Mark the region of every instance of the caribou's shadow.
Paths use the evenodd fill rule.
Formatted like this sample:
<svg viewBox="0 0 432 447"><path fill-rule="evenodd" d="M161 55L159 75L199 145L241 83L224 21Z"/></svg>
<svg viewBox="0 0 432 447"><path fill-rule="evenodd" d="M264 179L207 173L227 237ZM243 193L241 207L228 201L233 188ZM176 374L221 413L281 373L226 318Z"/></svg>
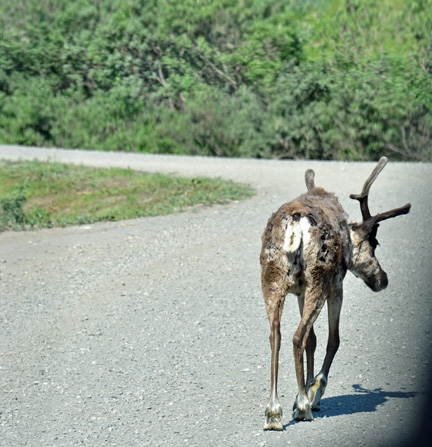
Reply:
<svg viewBox="0 0 432 447"><path fill-rule="evenodd" d="M390 399L395 398L400 398L404 399L416 397L420 393L414 392L404 392L400 391L396 392L388 391L384 391L380 388L373 390L364 389L361 385L356 384L351 386L355 389L353 394L341 395L327 398L323 397L321 404L321 411L313 413L315 419L344 415L360 413L367 413L376 411L377 407L383 404ZM298 422L293 420L284 426L284 429Z"/></svg>

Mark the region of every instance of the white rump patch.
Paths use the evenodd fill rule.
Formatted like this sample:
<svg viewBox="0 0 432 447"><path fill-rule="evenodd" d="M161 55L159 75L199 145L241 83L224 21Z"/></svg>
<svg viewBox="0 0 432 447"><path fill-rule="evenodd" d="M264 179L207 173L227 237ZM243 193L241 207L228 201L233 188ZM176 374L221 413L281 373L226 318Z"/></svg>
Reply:
<svg viewBox="0 0 432 447"><path fill-rule="evenodd" d="M299 221L292 221L292 219L289 219L285 234L284 246L283 247L284 251L288 253L292 253L296 252L299 248L302 242L304 246L307 246L310 240L310 235L309 230L311 225L309 221L306 217L302 217Z"/></svg>

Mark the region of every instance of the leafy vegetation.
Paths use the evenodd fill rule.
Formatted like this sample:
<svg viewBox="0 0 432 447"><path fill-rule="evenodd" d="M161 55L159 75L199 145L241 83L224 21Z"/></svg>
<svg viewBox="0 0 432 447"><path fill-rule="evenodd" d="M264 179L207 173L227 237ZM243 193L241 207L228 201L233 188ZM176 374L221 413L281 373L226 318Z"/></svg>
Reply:
<svg viewBox="0 0 432 447"><path fill-rule="evenodd" d="M228 156L367 160L384 155L397 160L432 160L432 0L98 0L28 0L0 3L0 142L77 148Z"/></svg>
<svg viewBox="0 0 432 447"><path fill-rule="evenodd" d="M158 174L148 174L125 169L101 169L37 162L21 162L0 164L0 231L11 229L15 230L36 227L38 228L82 224L108 220L113 221L138 217L151 216L174 213L199 205L210 205L248 197L252 195L252 190L247 186L217 179L195 178L189 179Z"/></svg>

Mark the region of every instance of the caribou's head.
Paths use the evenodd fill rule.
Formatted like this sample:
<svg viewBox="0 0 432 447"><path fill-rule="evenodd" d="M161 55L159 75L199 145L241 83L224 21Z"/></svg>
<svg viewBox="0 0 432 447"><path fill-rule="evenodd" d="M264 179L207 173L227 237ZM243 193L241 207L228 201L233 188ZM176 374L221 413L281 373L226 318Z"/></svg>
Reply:
<svg viewBox="0 0 432 447"><path fill-rule="evenodd" d="M372 184L385 166L387 162L387 157L382 157L369 177L366 181L360 194L351 194L350 198L355 199L359 201L363 220L360 224L355 223L350 224L350 228L352 247L352 255L350 269L354 274L362 279L373 291L377 292L386 288L388 284L387 273L383 270L375 256L375 250L378 244L376 237L378 228L381 221L401 215L409 212L411 205L409 203L402 207L372 216L369 210L368 203L369 190Z"/></svg>

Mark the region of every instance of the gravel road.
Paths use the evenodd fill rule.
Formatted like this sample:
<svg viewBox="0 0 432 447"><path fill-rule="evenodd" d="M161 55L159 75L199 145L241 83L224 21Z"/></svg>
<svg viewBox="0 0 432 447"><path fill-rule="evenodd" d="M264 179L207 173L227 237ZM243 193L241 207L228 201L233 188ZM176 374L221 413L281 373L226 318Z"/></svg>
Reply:
<svg viewBox="0 0 432 447"><path fill-rule="evenodd" d="M426 411L424 404L431 367L431 251L432 233L432 164L389 163L372 188L369 206L374 213L412 202L411 214L383 222L377 235L381 244L376 253L389 277L389 287L376 295L348 272L341 323L341 346L331 370L326 394L313 422L294 422L291 410L296 391L291 339L299 320L296 298L287 298L282 323L282 341L279 389L285 427L284 432L263 432L264 412L270 388L270 363L269 330L260 289L259 253L262 233L270 214L285 202L305 191L304 170L312 166L316 173L316 184L336 193L352 220L361 218L357 201L349 200L349 193L358 193L375 163L357 163L247 160L108 153L0 146L0 159L34 159L78 163L96 166L126 166L140 170L165 172L187 176L217 176L250 183L258 192L249 200L167 216L60 229L0 234L0 446L261 446L403 446L411 439ZM315 327L318 339L317 366L321 365L327 341L326 309Z"/></svg>

